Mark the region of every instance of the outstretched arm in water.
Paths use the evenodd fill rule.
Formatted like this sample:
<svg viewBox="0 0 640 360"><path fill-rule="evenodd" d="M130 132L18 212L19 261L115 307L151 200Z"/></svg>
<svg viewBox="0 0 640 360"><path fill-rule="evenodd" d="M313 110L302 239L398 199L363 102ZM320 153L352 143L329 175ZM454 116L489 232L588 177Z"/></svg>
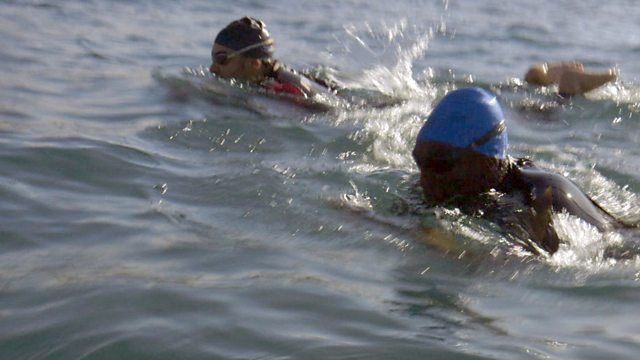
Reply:
<svg viewBox="0 0 640 360"><path fill-rule="evenodd" d="M559 94L568 96L581 95L597 88L609 82L616 80L618 76L618 70L614 68L604 71L595 72L593 71L585 71L582 64L575 62L560 62L556 63L550 63L538 64L531 66L525 75L525 81L533 85L543 86L558 85Z"/></svg>
<svg viewBox="0 0 640 360"><path fill-rule="evenodd" d="M569 95L581 95L597 88L609 82L616 80L618 76L618 72L617 69L609 69L608 71L598 72L582 72L573 70L565 71L560 78L559 85L559 93Z"/></svg>

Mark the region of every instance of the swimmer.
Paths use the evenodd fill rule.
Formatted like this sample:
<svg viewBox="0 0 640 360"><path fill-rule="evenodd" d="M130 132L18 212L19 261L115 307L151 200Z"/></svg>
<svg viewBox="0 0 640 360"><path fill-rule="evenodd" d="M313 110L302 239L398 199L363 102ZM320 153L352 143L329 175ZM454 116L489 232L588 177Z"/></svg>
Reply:
<svg viewBox="0 0 640 360"><path fill-rule="evenodd" d="M552 254L558 250L559 239L553 226L551 217L552 211L565 211L586 221L603 231L620 224L617 220L594 202L569 180L560 175L547 172L536 167L529 160L512 158L507 153L508 140L504 115L495 95L479 88L466 88L450 92L439 102L418 134L413 156L421 172L420 182L426 202L437 204L453 204L465 212L482 214L511 234L517 243L534 254L548 253ZM488 203L486 194L498 194L497 198L508 198L512 200L509 209ZM480 204L478 209L469 208Z"/></svg>
<svg viewBox="0 0 640 360"><path fill-rule="evenodd" d="M209 68L210 72L220 77L255 83L266 89L275 93L280 93L310 98L318 94L328 94L332 91L318 81L295 72L273 58L274 48L274 42L266 28L265 24L261 21L251 17L245 17L232 22L219 32L215 39L211 52L212 64Z"/></svg>
<svg viewBox="0 0 640 360"><path fill-rule="evenodd" d="M599 72L585 71L582 64L575 62L561 62L557 63L550 63L538 64L531 66L525 75L524 80L532 85L543 86L547 86L554 85L558 86L558 94L563 97L567 97L584 94L618 78L619 73L616 68L612 68L606 71Z"/></svg>

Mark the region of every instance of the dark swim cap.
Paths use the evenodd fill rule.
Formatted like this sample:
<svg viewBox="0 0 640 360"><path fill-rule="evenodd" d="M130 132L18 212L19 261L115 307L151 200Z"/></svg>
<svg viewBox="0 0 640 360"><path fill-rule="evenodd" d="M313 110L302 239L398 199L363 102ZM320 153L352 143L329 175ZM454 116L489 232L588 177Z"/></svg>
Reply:
<svg viewBox="0 0 640 360"><path fill-rule="evenodd" d="M431 141L455 146L461 148L470 148L476 152L493 158L504 159L506 155L508 140L504 125L504 114L494 94L480 88L466 88L449 92L438 104L431 113L427 121L418 134L417 141Z"/></svg>
<svg viewBox="0 0 640 360"><path fill-rule="evenodd" d="M254 48L242 53L243 56L251 58L262 59L267 59L272 57L274 51L273 42L267 40L271 39L264 23L261 21L251 17L245 17L231 23L219 32L215 39L214 44L218 44L236 51L243 49L249 46L264 43L264 45Z"/></svg>

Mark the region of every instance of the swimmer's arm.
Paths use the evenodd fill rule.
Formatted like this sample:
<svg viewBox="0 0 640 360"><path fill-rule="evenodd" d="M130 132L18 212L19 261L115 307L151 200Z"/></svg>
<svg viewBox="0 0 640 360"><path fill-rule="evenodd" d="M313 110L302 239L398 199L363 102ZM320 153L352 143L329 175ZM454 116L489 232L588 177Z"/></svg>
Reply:
<svg viewBox="0 0 640 360"><path fill-rule="evenodd" d="M530 67L525 76L524 80L534 85L543 86L548 86L559 83L562 76L565 72L570 71L583 72L583 65L576 62L558 62L556 63L548 63L536 64Z"/></svg>
<svg viewBox="0 0 640 360"><path fill-rule="evenodd" d="M563 73L559 83L559 93L569 95L581 95L597 88L609 82L616 80L618 76L618 72L617 69L609 69L608 71L602 72L589 72L567 71Z"/></svg>
<svg viewBox="0 0 640 360"><path fill-rule="evenodd" d="M528 220L531 227L530 235L536 244L547 251L551 254L555 253L559 247L559 238L553 226L552 216L553 202L552 188L548 187L540 194L531 200L531 207L528 214L529 218Z"/></svg>
<svg viewBox="0 0 640 360"><path fill-rule="evenodd" d="M551 84L559 84L563 75L567 72L572 72L581 73L585 70L582 64L575 62L559 62L557 63L551 63L545 64L547 71L547 75Z"/></svg>

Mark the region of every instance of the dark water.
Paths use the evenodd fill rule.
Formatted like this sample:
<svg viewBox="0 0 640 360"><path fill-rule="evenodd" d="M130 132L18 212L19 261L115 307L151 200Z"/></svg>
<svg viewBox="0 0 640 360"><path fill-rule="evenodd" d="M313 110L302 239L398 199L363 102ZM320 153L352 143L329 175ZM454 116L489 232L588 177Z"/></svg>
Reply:
<svg viewBox="0 0 640 360"><path fill-rule="evenodd" d="M557 1L528 2L420 1L373 2L249 1L24 1L0 1L0 324L0 359L527 359L634 359L640 349L640 327L636 319L640 297L640 235L634 231L604 233L561 213L554 220L565 243L554 257L536 259L510 248L496 227L442 207L419 214L396 211L399 198L415 205L417 172L410 155L414 138L436 99L450 89L473 84L495 90L507 114L512 154L532 157L541 167L567 175L608 210L629 221L640 220L640 163L639 8L635 2ZM316 69L344 84L353 98L399 102L394 106L376 108L329 102L335 109L320 113L277 99L251 94L205 74L212 38L223 25L247 13L264 19L277 42L277 56L295 67ZM524 87L518 79L533 61L579 59L591 68L620 67L621 80L586 96L558 104L549 93ZM454 241L445 251L423 230L427 224L453 236Z"/></svg>

